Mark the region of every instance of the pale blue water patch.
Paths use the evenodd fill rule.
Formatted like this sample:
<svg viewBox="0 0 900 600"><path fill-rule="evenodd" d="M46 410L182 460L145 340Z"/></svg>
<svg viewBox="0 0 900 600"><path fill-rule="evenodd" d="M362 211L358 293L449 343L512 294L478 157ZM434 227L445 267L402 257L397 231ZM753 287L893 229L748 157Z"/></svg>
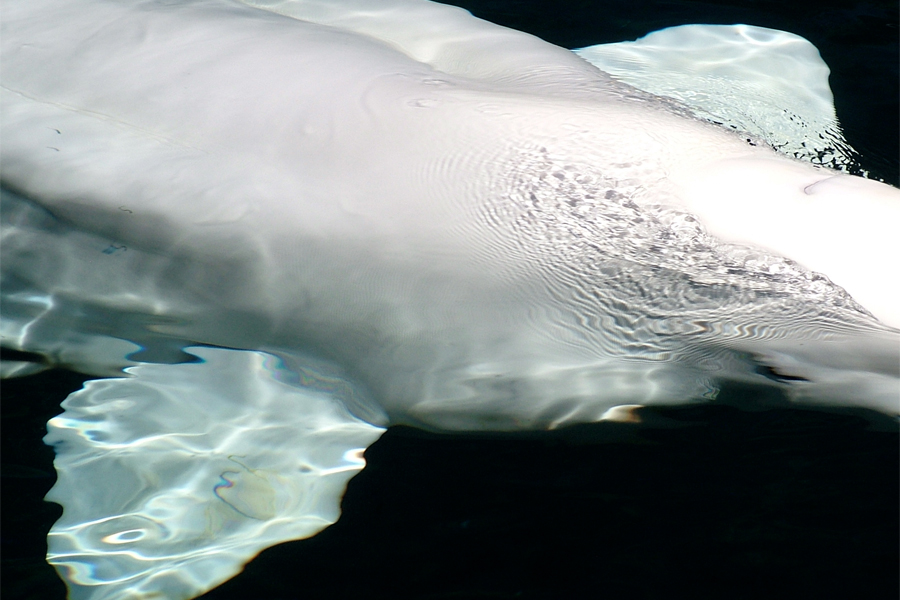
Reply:
<svg viewBox="0 0 900 600"><path fill-rule="evenodd" d="M313 373L307 371L305 385L282 384L284 367L277 358L263 353L209 348L185 348L200 360L174 365L147 363L125 369L124 378L94 380L65 400L64 413L50 420L45 442L55 448L58 481L46 498L63 504L66 510L48 537L48 561L67 573L74 597L108 598L139 597L141 590L162 588L174 596L193 597L211 582L231 577L234 562L242 563L276 542L308 537L338 519L338 501L348 479L366 465L362 453L384 430L352 417L326 384L315 385ZM83 489L88 480L97 482L93 490Z"/></svg>

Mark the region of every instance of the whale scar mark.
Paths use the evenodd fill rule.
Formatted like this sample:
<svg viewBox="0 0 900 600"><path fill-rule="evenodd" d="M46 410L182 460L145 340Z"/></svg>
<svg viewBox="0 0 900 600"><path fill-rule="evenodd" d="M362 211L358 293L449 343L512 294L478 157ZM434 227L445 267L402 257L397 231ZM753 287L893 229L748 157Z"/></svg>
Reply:
<svg viewBox="0 0 900 600"><path fill-rule="evenodd" d="M821 184L835 178L835 176L831 176L822 179L806 186L803 189L804 194L808 195L812 195L816 193L816 192L821 190L814 189Z"/></svg>

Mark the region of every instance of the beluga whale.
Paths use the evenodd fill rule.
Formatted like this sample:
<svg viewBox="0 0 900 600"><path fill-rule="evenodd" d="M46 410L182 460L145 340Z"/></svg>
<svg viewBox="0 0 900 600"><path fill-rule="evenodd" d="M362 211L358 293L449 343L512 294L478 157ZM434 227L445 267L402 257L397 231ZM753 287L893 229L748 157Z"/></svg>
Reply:
<svg viewBox="0 0 900 600"><path fill-rule="evenodd" d="M65 400L44 441L56 450L57 481L46 498L64 507L48 538L48 556L75 599L194 598L234 576L265 547L314 535L336 521L347 481L365 466L364 451L391 425L407 425L437 432L546 430L606 420L630 420L642 406L714 402L726 383L769 386L797 405L842 404L900 415L900 306L896 301L900 190L855 174L854 152L840 134L824 64L812 44L794 34L747 25L673 27L639 40L570 50L476 18L464 10L423 0L11 0L2 19L2 145L2 346L42 359L4 362L4 376L24 375L51 363L95 377Z"/></svg>

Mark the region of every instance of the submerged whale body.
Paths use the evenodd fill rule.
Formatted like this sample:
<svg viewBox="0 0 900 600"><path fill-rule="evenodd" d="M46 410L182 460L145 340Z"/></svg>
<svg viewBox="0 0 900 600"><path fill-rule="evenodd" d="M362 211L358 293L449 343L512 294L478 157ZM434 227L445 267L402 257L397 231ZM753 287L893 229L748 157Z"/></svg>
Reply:
<svg viewBox="0 0 900 600"><path fill-rule="evenodd" d="M713 401L724 382L775 386L794 402L844 402L900 414L896 264L900 191L838 171L853 160L835 121L825 66L810 43L789 34L749 26L673 28L638 41L570 51L476 19L462 10L417 0L325 2L55 2L31 0L6 7L3 23L2 142L2 344L99 377L66 399L45 440L56 448L58 480L48 497L65 508L49 535L49 556L76 598L194 597L231 577L260 550L282 541L309 537L336 520L347 480L364 466L363 451L392 423L445 431L542 429L629 416L636 405ZM706 66L690 52L714 43L736 51L732 61ZM29 371L25 363L3 366L7 375Z"/></svg>

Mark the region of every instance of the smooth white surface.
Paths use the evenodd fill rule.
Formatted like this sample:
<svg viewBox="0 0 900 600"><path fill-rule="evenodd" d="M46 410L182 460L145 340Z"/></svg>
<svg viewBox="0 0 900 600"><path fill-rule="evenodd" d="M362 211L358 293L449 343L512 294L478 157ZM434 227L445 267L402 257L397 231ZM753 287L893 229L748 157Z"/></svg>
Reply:
<svg viewBox="0 0 900 600"><path fill-rule="evenodd" d="M827 277L850 292L855 299L885 323L900 326L900 282L889 274L890 265L895 265L900 252L897 235L900 222L900 203L896 189L873 181L838 173L814 171L801 164L789 163L762 157L717 161L702 173L684 178L684 197L689 211L703 216L704 223L713 235L739 243L750 244L774 250ZM724 200L722 189L729 190Z"/></svg>

